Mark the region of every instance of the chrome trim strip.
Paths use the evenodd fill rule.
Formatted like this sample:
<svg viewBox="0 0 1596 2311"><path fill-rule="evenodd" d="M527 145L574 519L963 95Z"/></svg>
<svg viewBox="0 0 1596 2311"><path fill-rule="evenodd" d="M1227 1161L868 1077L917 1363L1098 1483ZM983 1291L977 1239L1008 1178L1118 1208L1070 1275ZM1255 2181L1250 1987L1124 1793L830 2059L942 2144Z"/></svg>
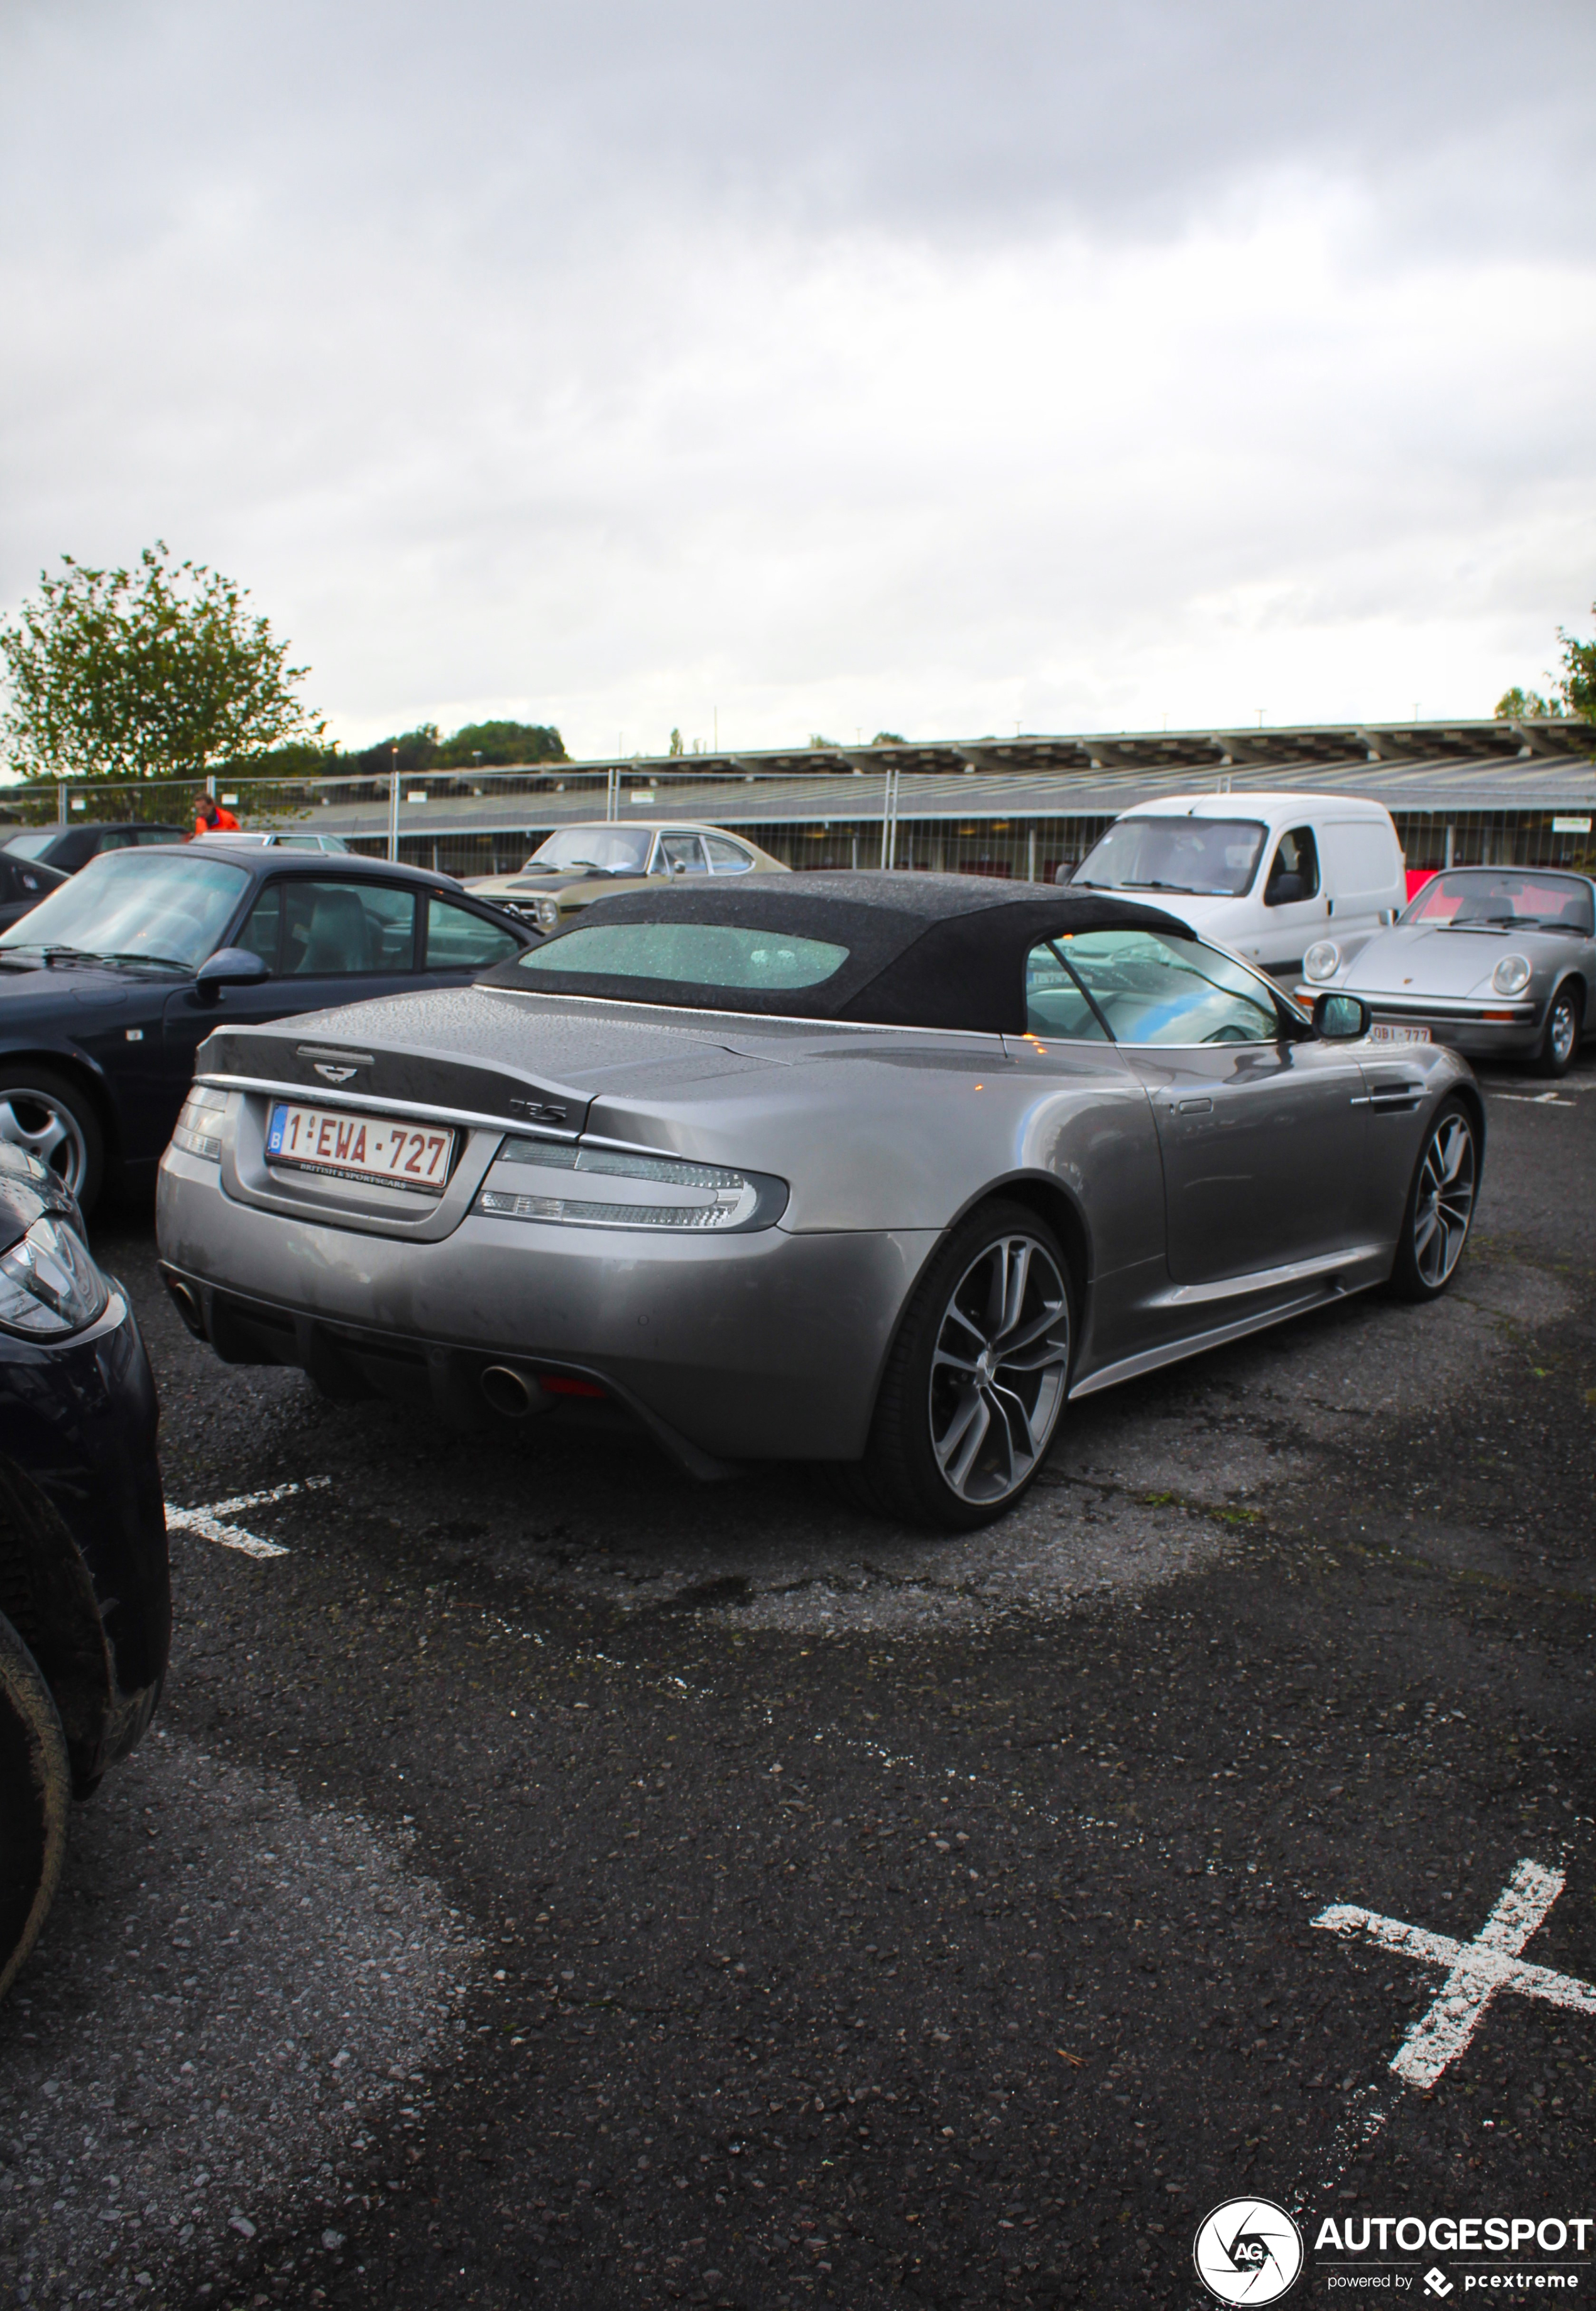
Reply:
<svg viewBox="0 0 1596 2311"><path fill-rule="evenodd" d="M506 1117L344 1091L341 1086L325 1095L306 1086L217 1073L206 1073L193 1081L323 1107L353 1107L375 1113L391 1113L528 1139L542 1138L678 1162L720 1163L721 1168L740 1169L728 1159L695 1157L673 1147L619 1139L597 1133L545 1124L525 1117Z"/></svg>
<svg viewBox="0 0 1596 2311"><path fill-rule="evenodd" d="M1370 1288L1381 1278L1372 1278L1362 1282L1308 1294L1193 1336L1145 1351L1092 1374L1069 1391L1071 1401L1288 1320L1296 1314L1332 1304L1353 1293Z"/></svg>
<svg viewBox="0 0 1596 2311"><path fill-rule="evenodd" d="M448 1122L467 1128L487 1129L525 1136L545 1135L574 1142L583 1136L580 1130L514 1116L496 1115L336 1088L323 1094L319 1087L230 1074L209 1072L196 1075L193 1080L236 1091L253 1092L310 1105L347 1107L377 1113L388 1113ZM675 1150L650 1151L671 1156Z"/></svg>
<svg viewBox="0 0 1596 2311"><path fill-rule="evenodd" d="M1342 1269L1361 1264L1389 1252L1392 1247L1376 1243L1356 1245L1329 1255L1200 1285L1178 1286L1155 1296L1150 1305L1162 1308L1196 1307L1276 1290L1314 1278L1334 1277Z"/></svg>
<svg viewBox="0 0 1596 2311"><path fill-rule="evenodd" d="M1487 1013L1512 1012L1514 1022L1534 1018L1537 1003L1509 999L1444 999L1382 993L1371 994L1350 989L1332 989L1325 991L1348 993L1366 1004L1378 1021L1382 1012L1391 1012L1405 1017L1451 1019L1461 1023L1478 1022ZM1487 1024L1509 1025L1508 1020L1489 1020Z"/></svg>
<svg viewBox="0 0 1596 2311"><path fill-rule="evenodd" d="M712 1022L749 1021L757 1025L805 1027L840 1033L956 1036L984 1044L1004 1042L1003 1032L960 1028L929 1027L897 1023L876 1023L786 1014L746 1013L724 1009L635 1001L618 997L564 993L555 989L537 987L523 988L475 982L471 991L520 999L595 1007L643 1014L657 1019L662 1015Z"/></svg>

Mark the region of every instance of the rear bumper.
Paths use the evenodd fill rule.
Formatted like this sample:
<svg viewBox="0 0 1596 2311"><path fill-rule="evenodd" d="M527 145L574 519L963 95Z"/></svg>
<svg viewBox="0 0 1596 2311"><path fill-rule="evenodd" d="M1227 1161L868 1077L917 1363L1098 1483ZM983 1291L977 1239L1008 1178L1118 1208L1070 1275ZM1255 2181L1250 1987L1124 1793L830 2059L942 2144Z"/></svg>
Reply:
<svg viewBox="0 0 1596 2311"><path fill-rule="evenodd" d="M437 1243L404 1242L263 1211L227 1197L217 1165L169 1148L157 1192L158 1233L164 1273L192 1295L207 1338L228 1361L298 1364L334 1394L378 1391L422 1403L451 1425L487 1418L481 1374L493 1364L597 1382L696 1474L739 1459L857 1459L865 1448L880 1372L903 1304L938 1235L935 1231L788 1234L778 1227L714 1240L469 1217Z"/></svg>

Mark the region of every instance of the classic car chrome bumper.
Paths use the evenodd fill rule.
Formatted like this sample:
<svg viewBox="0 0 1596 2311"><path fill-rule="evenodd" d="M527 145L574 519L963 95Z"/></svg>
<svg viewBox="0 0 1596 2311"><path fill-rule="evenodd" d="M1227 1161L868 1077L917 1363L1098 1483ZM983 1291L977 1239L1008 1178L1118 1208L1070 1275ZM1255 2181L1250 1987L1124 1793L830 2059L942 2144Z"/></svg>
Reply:
<svg viewBox="0 0 1596 2311"><path fill-rule="evenodd" d="M938 1237L935 1230L793 1234L777 1226L720 1239L553 1225L471 1213L440 1241L406 1241L257 1209L225 1194L217 1164L172 1147L162 1160L156 1211L163 1272L183 1313L229 1361L300 1365L336 1394L376 1390L427 1404L446 1420L481 1419L485 1407L481 1375L491 1367L597 1382L690 1466L732 1458L852 1459L863 1452L881 1367L905 1298Z"/></svg>
<svg viewBox="0 0 1596 2311"><path fill-rule="evenodd" d="M1375 1025L1427 1026L1433 1041L1471 1057L1514 1056L1536 1050L1543 1026L1544 1006L1533 1002L1398 996L1343 988L1333 981L1325 984L1303 981L1294 990L1296 999L1311 1009L1313 999L1327 992L1347 992L1369 1005Z"/></svg>

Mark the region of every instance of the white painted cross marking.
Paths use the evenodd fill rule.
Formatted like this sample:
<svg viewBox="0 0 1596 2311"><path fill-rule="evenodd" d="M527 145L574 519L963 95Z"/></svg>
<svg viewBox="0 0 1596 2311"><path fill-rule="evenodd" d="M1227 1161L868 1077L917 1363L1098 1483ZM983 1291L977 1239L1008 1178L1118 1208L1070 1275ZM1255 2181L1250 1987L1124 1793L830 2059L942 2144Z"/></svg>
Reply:
<svg viewBox="0 0 1596 2311"><path fill-rule="evenodd" d="M1425 2015L1412 2027L1390 2066L1408 2084L1424 2089L1433 2086L1451 2062L1466 2051L1497 1993L1507 1990L1596 2016L1596 1986L1522 1960L1519 1954L1543 1922L1565 1884L1564 1873L1522 1859L1477 1939L1465 1943L1354 1905L1331 1905L1312 1920L1314 1926L1345 1935L1362 1935L1380 1947L1448 1969L1446 1980Z"/></svg>
<svg viewBox="0 0 1596 2311"><path fill-rule="evenodd" d="M332 1483L329 1478L318 1478L294 1482L188 1509L165 1505L168 1533L186 1531L247 1555L261 1559L283 1557L290 1552L283 1545L261 1539L225 1520L241 1512L285 1500L310 1490L326 1489Z"/></svg>

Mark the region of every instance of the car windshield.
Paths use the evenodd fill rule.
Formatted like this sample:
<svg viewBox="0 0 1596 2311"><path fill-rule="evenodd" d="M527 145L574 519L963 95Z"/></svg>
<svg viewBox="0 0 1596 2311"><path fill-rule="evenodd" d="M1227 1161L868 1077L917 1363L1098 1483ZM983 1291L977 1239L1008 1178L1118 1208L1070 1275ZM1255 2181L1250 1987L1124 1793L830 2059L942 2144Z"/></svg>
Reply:
<svg viewBox="0 0 1596 2311"><path fill-rule="evenodd" d="M1432 876L1407 909L1401 920L1432 928L1502 929L1532 928L1567 930L1590 936L1596 923L1591 885L1579 878L1535 870L1449 869Z"/></svg>
<svg viewBox="0 0 1596 2311"><path fill-rule="evenodd" d="M29 859L38 859L57 837L61 830L57 827L43 833L22 834L10 838L4 847L14 856Z"/></svg>
<svg viewBox="0 0 1596 2311"><path fill-rule="evenodd" d="M188 854L118 850L96 858L0 937L0 950L48 947L127 961L145 960L193 970L214 951L250 880L244 869L218 859Z"/></svg>
<svg viewBox="0 0 1596 2311"><path fill-rule="evenodd" d="M685 986L758 990L810 988L831 979L848 960L850 950L845 946L777 932L721 923L655 921L583 926L545 942L519 957L520 968L548 979L562 974L646 980Z"/></svg>
<svg viewBox="0 0 1596 2311"><path fill-rule="evenodd" d="M1251 887L1267 829L1257 822L1182 815L1128 817L1113 824L1093 849L1071 878L1074 885L1175 892L1195 894L1239 895Z"/></svg>
<svg viewBox="0 0 1596 2311"><path fill-rule="evenodd" d="M564 828L551 835L526 863L525 871L566 869L586 866L608 871L643 874L653 837L651 828L599 824Z"/></svg>

